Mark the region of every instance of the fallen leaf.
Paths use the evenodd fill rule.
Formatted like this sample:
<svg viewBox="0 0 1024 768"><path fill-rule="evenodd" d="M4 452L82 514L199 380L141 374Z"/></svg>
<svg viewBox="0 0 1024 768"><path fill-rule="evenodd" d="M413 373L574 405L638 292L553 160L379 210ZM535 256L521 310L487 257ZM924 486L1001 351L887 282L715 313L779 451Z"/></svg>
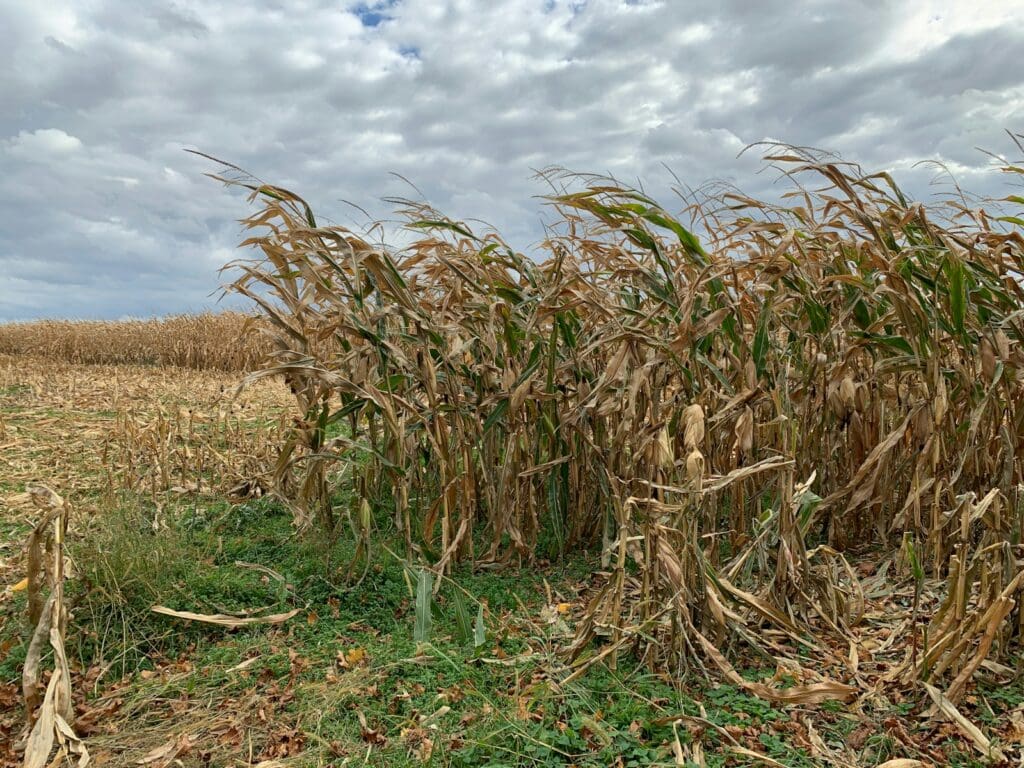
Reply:
<svg viewBox="0 0 1024 768"><path fill-rule="evenodd" d="M848 701L857 695L859 689L831 680L805 685L799 685L781 689L776 689L762 683L751 682L740 676L719 650L700 631L694 634L707 654L717 665L729 682L761 698L771 701L790 704L818 704L830 700Z"/></svg>
<svg viewBox="0 0 1024 768"><path fill-rule="evenodd" d="M202 614L186 611L177 611L160 605L156 605L151 608L154 613L232 628L262 624L279 624L284 622L298 614L300 609L295 609L286 613L274 614L258 617L247 617L243 618L221 614Z"/></svg>
<svg viewBox="0 0 1024 768"><path fill-rule="evenodd" d="M261 658L257 656L246 660L242 662L227 670L229 672L236 672L244 670L256 663Z"/></svg>
<svg viewBox="0 0 1024 768"><path fill-rule="evenodd" d="M1024 744L1024 705L1019 705L1009 714L1009 723L1010 727L1008 731L1007 735L1015 744Z"/></svg>
<svg viewBox="0 0 1024 768"><path fill-rule="evenodd" d="M354 666L367 659L367 654L365 650L357 647L349 650L345 653L344 658L349 665Z"/></svg>
<svg viewBox="0 0 1024 768"><path fill-rule="evenodd" d="M372 745L384 746L387 742L386 738L379 730L370 728L366 718L362 712L357 710L356 714L360 724L360 730L361 738L366 742Z"/></svg>
<svg viewBox="0 0 1024 768"><path fill-rule="evenodd" d="M789 768L785 764L768 756L756 751L736 745L730 745L725 748L736 754L759 761L774 768Z"/></svg>
<svg viewBox="0 0 1024 768"><path fill-rule="evenodd" d="M154 749L136 761L136 765L153 765L159 768L164 768L181 755L187 753L198 739L197 736L183 734Z"/></svg>
<svg viewBox="0 0 1024 768"><path fill-rule="evenodd" d="M968 737L977 750L990 759L1001 762L1007 759L1001 751L993 746L991 742L977 726L965 717L943 693L933 686L927 683L921 683L939 710L957 726L964 735Z"/></svg>

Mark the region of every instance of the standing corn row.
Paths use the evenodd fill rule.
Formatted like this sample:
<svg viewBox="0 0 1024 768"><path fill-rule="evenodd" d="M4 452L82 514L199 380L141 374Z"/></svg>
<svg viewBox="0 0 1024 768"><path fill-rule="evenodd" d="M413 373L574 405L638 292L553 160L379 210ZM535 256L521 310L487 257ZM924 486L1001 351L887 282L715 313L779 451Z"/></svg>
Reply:
<svg viewBox="0 0 1024 768"><path fill-rule="evenodd" d="M595 634L609 634L616 648L630 637L662 638L673 659L706 657L730 637L754 641L738 611L798 638L803 620L841 631L859 618L857 588L840 552L865 539L894 549L907 533L922 543L932 573L953 580L958 603L936 621L978 613L975 632L944 647L1005 648L1020 632L1020 450L1024 434L1024 328L1020 321L1024 248L1019 218L998 222L989 213L950 203L930 207L908 201L885 173L871 176L795 151L769 160L826 187L815 193L803 182L789 208L730 193L689 208L687 227L642 193L588 177L583 191L550 198L559 220L541 261L519 255L494 233L480 235L426 207L405 203L401 212L421 239L395 254L338 227L320 227L302 199L280 188L249 184L263 208L245 222L262 257L234 265L244 274L232 287L262 306L277 364L261 375L285 374L297 398L298 416L280 466L296 468L306 479L290 497L299 525L335 524L328 467L340 465L356 493L360 533L384 512L392 516L410 548L444 570L457 561L518 562L600 542L612 579L593 605L574 652ZM921 675L975 668L980 659L939 649L926 656ZM960 510L995 489L1008 503L963 516ZM984 582L985 562L1006 574Z"/></svg>

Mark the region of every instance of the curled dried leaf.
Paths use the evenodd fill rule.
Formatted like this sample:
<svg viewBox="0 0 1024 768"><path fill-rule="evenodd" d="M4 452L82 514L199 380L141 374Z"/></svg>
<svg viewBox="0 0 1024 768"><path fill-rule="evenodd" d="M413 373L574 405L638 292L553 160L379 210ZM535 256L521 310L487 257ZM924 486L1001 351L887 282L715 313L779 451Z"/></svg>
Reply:
<svg viewBox="0 0 1024 768"><path fill-rule="evenodd" d="M681 421L684 437L684 447L689 452L697 449L704 440L705 430L705 418L703 408L698 404L692 404L683 411Z"/></svg>

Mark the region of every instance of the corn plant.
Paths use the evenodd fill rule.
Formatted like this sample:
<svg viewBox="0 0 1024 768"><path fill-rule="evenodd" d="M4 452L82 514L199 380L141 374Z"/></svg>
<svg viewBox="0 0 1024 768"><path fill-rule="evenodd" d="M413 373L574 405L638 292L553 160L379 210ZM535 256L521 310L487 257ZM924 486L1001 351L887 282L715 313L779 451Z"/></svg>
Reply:
<svg viewBox="0 0 1024 768"><path fill-rule="evenodd" d="M763 623L798 645L824 652L808 635L847 632L863 615L864 599L847 556L865 541L895 552L907 534L920 543L914 558L949 589L913 674L952 675L954 697L985 658L1020 641L1021 442L1024 437L1023 221L992 202L973 204L962 194L930 205L909 200L891 178L805 150L769 146L767 159L791 186L782 203L764 202L729 189L704 196L676 216L644 193L604 178L547 171L554 225L539 254L521 255L493 231L476 231L421 203L395 201L415 240L400 250L385 249L342 227L321 225L303 198L233 171L217 178L249 189L260 208L243 222L259 255L230 265L242 274L230 288L250 298L266 316L261 329L274 362L252 376L284 376L296 397L295 425L281 452L278 476L298 479L281 490L301 527L335 525L331 483L349 483L358 503L389 511L409 553L440 574L457 562L519 564L592 546L611 576L590 605L569 658L600 637L613 663L619 648L631 644L653 663L713 665L732 677L727 650L737 643L763 646L754 627ZM848 694L841 685L807 695Z"/></svg>

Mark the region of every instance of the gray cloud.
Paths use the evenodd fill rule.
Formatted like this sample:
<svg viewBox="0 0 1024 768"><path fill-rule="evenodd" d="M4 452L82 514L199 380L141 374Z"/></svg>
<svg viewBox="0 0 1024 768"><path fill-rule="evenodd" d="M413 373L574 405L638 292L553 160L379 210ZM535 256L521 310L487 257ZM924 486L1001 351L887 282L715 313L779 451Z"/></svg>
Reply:
<svg viewBox="0 0 1024 768"><path fill-rule="evenodd" d="M518 247L528 248L542 233L544 186L531 178L534 169L557 165L641 182L671 205L669 166L688 185L721 178L759 194L771 194L772 175L760 174L756 153L736 157L746 144L768 138L827 148L871 168L891 168L914 195L928 196L935 169L914 164L929 157L945 161L965 186L982 194L1003 194L1002 181L978 148L1009 150L1004 131L1024 129L1024 80L1015 64L1024 58L1024 13L1015 4L920 0L913 2L702 2L496 0L485 5L464 0L391 0L348 4L314 0L244 4L222 0L161 1L131 6L111 0L30 4L0 0L0 299L0 320L50 316L112 317L194 310L213 305L219 282L216 268L234 256L245 199L201 176L211 165L181 150L193 147L233 161L268 180L292 187L338 223L359 223L361 216L345 199L386 216L381 196L414 194L392 171L413 181L429 201L458 218L490 220Z"/></svg>

